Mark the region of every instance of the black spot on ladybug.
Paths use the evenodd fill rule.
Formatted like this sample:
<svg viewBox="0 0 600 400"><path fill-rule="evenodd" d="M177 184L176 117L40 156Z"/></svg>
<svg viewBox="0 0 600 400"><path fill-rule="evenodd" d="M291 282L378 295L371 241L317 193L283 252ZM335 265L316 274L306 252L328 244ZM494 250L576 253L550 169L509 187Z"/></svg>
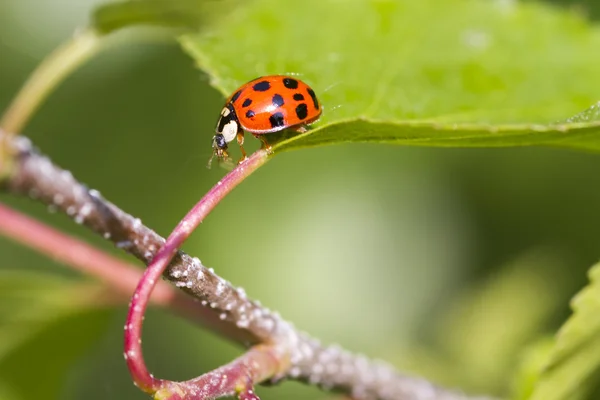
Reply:
<svg viewBox="0 0 600 400"><path fill-rule="evenodd" d="M314 108L318 110L319 108L319 103L315 93L311 88L308 88L307 91L311 98L312 98L314 106Z"/></svg>
<svg viewBox="0 0 600 400"><path fill-rule="evenodd" d="M251 105L252 101L250 98L246 98L248 99L245 99L242 105L242 107L247 107Z"/></svg>
<svg viewBox="0 0 600 400"><path fill-rule="evenodd" d="M272 114L269 118L270 123L272 128L274 128L281 127L285 125L284 117L283 113L279 112Z"/></svg>
<svg viewBox="0 0 600 400"><path fill-rule="evenodd" d="M275 107L279 107L283 106L284 102L284 100L282 96L278 94L275 94L272 99L272 102Z"/></svg>
<svg viewBox="0 0 600 400"><path fill-rule="evenodd" d="M251 118L255 116L255 112L251 110L248 110L245 115L247 118Z"/></svg>
<svg viewBox="0 0 600 400"><path fill-rule="evenodd" d="M295 110L297 117L301 120L305 119L307 117L308 113L307 105L304 103L302 103L298 105Z"/></svg>
<svg viewBox="0 0 600 400"><path fill-rule="evenodd" d="M233 96L232 95L231 102L235 102L239 97L241 94L241 90L237 91Z"/></svg>
<svg viewBox="0 0 600 400"><path fill-rule="evenodd" d="M293 99L297 101L301 101L304 100L304 96L300 93L296 93L293 95Z"/></svg>
<svg viewBox="0 0 600 400"><path fill-rule="evenodd" d="M284 78L283 81L284 86L289 89L296 89L298 86L298 81L294 79L288 78Z"/></svg>
<svg viewBox="0 0 600 400"><path fill-rule="evenodd" d="M271 86L269 82L267 81L261 81L253 85L253 89L254 91L263 92L269 90Z"/></svg>

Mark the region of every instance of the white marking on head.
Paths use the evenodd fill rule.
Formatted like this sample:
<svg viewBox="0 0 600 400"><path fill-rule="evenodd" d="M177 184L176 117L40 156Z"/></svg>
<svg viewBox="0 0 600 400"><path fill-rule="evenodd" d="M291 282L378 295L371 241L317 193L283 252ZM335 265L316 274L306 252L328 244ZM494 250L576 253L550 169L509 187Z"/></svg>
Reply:
<svg viewBox="0 0 600 400"><path fill-rule="evenodd" d="M231 113L230 112L229 108L225 107L224 107L221 112L221 115L223 116L227 116Z"/></svg>
<svg viewBox="0 0 600 400"><path fill-rule="evenodd" d="M226 124L223 128L222 134L224 138L227 143L231 142L236 136L238 132L238 125L236 121L232 120Z"/></svg>

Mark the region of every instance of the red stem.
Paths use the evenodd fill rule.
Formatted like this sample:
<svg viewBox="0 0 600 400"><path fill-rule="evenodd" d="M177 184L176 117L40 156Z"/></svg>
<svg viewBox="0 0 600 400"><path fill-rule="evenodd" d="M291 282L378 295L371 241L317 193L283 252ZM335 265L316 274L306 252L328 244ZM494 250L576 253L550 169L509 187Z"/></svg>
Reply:
<svg viewBox="0 0 600 400"><path fill-rule="evenodd" d="M81 272L94 276L107 283L113 291L117 291L126 298L134 290L142 275L142 271L136 266L109 255L74 237L70 236L27 216L0 203L0 234L12 239L16 242L33 249ZM165 307L169 307L181 314L203 324L216 326L215 318L210 311L198 306L196 301L167 283L160 281L157 286L151 298L152 303Z"/></svg>
<svg viewBox="0 0 600 400"><path fill-rule="evenodd" d="M84 273L99 277L108 282L118 291L124 293L130 293L140 279L140 269L130 264L109 255L79 240L54 229L0 203L0 233L20 243L47 255L56 260L71 266ZM165 282L158 289L152 298L163 304L170 302L175 293Z"/></svg>
<svg viewBox="0 0 600 400"><path fill-rule="evenodd" d="M145 271L142 278L139 282L130 304L125 327L124 347L127 364L135 384L144 391L151 394L156 392L166 381L154 378L149 372L144 361L141 342L143 318L151 293L163 272L181 245L220 201L240 183L269 159L266 151L261 149L231 171L206 194L181 221L172 232Z"/></svg>

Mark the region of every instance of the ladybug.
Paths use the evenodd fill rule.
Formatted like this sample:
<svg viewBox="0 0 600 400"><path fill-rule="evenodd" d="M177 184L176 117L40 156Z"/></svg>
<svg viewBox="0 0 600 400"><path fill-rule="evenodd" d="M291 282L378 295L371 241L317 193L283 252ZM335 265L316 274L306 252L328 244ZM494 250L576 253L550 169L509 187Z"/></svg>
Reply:
<svg viewBox="0 0 600 400"><path fill-rule="evenodd" d="M322 108L314 91L305 83L295 78L282 75L272 75L257 78L241 86L227 101L221 112L216 128L216 133L212 140L213 154L220 160L229 158L227 151L229 143L236 139L241 148L242 156L241 162L246 159L246 153L242 146L244 141L244 131L250 132L254 136L262 141L265 148L269 149L270 147L263 135L285 129L291 129L305 133L307 125L314 122L321 116Z"/></svg>

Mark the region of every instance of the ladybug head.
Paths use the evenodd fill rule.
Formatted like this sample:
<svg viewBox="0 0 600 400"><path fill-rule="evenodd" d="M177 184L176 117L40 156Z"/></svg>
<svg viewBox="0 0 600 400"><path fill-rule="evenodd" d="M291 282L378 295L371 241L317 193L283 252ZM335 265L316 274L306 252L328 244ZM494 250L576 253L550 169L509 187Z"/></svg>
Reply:
<svg viewBox="0 0 600 400"><path fill-rule="evenodd" d="M228 147L228 143L234 140L240 131L240 126L234 109L232 104L228 104L222 109L220 118L217 123L216 132L212 139L213 154L209 162L209 168L211 164L213 157L216 156L218 160L222 161L225 160L229 160L229 156L227 152Z"/></svg>
<svg viewBox="0 0 600 400"><path fill-rule="evenodd" d="M218 161L228 160L229 156L227 152L228 145L223 134L217 133L212 137L212 143L213 153L208 162L207 168L210 168L214 157L217 156Z"/></svg>
<svg viewBox="0 0 600 400"><path fill-rule="evenodd" d="M226 151L228 147L227 143L223 134L219 133L217 133L217 134L213 136L212 143L213 150L215 155L220 158L224 158L228 156Z"/></svg>

